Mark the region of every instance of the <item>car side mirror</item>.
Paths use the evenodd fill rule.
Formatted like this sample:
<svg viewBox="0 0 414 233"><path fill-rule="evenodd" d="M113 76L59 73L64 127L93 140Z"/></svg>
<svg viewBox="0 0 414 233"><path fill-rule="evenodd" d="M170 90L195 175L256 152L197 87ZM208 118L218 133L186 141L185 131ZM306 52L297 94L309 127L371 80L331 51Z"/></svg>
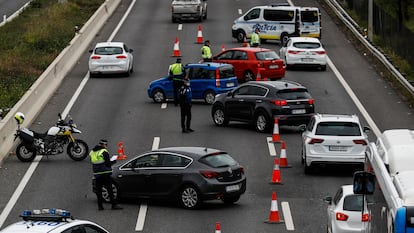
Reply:
<svg viewBox="0 0 414 233"><path fill-rule="evenodd" d="M131 54L134 50L133 49L129 49L129 51Z"/></svg>
<svg viewBox="0 0 414 233"><path fill-rule="evenodd" d="M332 203L332 197L328 196L330 197L326 197L322 200L324 200L324 202L328 203L330 206Z"/></svg>
<svg viewBox="0 0 414 233"><path fill-rule="evenodd" d="M370 127L366 126L364 126L363 129L364 132L369 132L371 130Z"/></svg>
<svg viewBox="0 0 414 233"><path fill-rule="evenodd" d="M93 51L93 49L91 49L90 48L89 53L92 53Z"/></svg>
<svg viewBox="0 0 414 233"><path fill-rule="evenodd" d="M228 97L233 96L233 92L232 91L228 91L230 92L227 92L227 95Z"/></svg>
<svg viewBox="0 0 414 233"><path fill-rule="evenodd" d="M361 171L359 172L355 172L353 178L353 190L354 194L372 194L374 193L375 185L375 176L373 173Z"/></svg>
<svg viewBox="0 0 414 233"><path fill-rule="evenodd" d="M304 132L305 131L307 126L305 125L307 124L303 124L299 125L299 128L298 128L300 132Z"/></svg>

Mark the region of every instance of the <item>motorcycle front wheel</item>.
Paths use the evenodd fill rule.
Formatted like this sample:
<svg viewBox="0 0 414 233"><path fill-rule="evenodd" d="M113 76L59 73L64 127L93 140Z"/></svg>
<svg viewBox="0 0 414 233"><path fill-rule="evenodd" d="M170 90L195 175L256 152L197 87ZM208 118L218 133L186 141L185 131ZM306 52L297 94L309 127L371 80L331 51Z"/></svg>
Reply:
<svg viewBox="0 0 414 233"><path fill-rule="evenodd" d="M87 143L82 140L78 139L75 139L75 142L70 142L68 145L67 149L67 153L71 159L72 159L75 161L81 161L85 159L88 155L89 149Z"/></svg>
<svg viewBox="0 0 414 233"><path fill-rule="evenodd" d="M27 145L23 143L21 143L17 146L16 151L16 155L20 161L25 162L29 162L33 161L36 156L36 151L34 148L30 148L30 150Z"/></svg>

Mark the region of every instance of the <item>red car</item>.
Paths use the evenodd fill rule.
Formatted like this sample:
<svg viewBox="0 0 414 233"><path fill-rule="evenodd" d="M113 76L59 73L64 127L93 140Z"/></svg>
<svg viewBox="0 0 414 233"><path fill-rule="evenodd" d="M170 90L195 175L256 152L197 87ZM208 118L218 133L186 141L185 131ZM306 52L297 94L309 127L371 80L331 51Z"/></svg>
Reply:
<svg viewBox="0 0 414 233"><path fill-rule="evenodd" d="M238 48L234 48L228 49L213 57L213 62L224 63L228 63L233 65L235 71L235 75L237 76L239 83L251 81L255 81L260 68L260 74L262 79L266 79L275 80L280 79L284 77L286 68L283 60L279 57L275 51L269 49L254 47L240 47Z"/></svg>

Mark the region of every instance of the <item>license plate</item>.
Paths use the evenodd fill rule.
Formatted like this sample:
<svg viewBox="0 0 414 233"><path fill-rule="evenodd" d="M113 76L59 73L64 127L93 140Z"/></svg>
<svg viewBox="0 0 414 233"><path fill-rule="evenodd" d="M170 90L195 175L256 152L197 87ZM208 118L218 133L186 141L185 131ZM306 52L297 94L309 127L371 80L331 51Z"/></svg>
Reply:
<svg viewBox="0 0 414 233"><path fill-rule="evenodd" d="M315 60L311 58L302 58L302 61L305 62L312 62Z"/></svg>
<svg viewBox="0 0 414 233"><path fill-rule="evenodd" d="M306 113L306 110L304 109L293 109L292 112L292 114L302 114Z"/></svg>
<svg viewBox="0 0 414 233"><path fill-rule="evenodd" d="M231 192L238 191L240 189L240 185L238 184L236 185L234 185L226 186L226 192Z"/></svg>
<svg viewBox="0 0 414 233"><path fill-rule="evenodd" d="M226 87L234 87L234 83L232 82L228 83L226 83Z"/></svg>
<svg viewBox="0 0 414 233"><path fill-rule="evenodd" d="M347 151L347 147L345 146L329 146L329 151Z"/></svg>
<svg viewBox="0 0 414 233"><path fill-rule="evenodd" d="M271 65L270 64L269 69L277 69L280 67L277 65Z"/></svg>

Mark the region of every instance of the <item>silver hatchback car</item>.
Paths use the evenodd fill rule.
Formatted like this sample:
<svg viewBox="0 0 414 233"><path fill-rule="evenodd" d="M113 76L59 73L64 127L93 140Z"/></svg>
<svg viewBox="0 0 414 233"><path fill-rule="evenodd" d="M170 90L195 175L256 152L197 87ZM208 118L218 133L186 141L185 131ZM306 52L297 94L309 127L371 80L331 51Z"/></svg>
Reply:
<svg viewBox="0 0 414 233"><path fill-rule="evenodd" d="M124 74L128 77L133 71L133 60L132 49L128 48L126 44L121 42L101 42L96 44L95 48L88 51L91 53L89 60L89 73L91 77L101 74Z"/></svg>

